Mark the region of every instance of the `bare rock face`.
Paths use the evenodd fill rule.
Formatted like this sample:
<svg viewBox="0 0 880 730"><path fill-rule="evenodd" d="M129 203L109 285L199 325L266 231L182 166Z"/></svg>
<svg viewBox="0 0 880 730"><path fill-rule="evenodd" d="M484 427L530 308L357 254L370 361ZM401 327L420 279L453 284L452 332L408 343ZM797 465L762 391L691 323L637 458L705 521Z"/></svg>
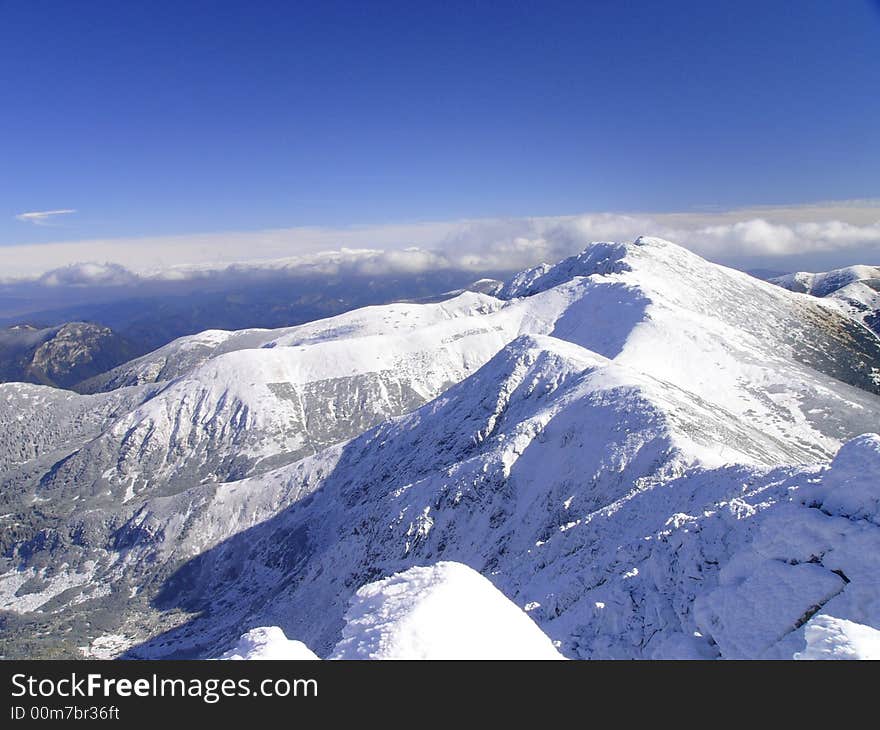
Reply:
<svg viewBox="0 0 880 730"><path fill-rule="evenodd" d="M66 388L72 388L82 381L104 372L129 359L133 353L128 342L114 333L110 328L92 323L74 322L40 330L26 325L13 327L0 332L0 380L8 382L12 381L27 382Z"/></svg>

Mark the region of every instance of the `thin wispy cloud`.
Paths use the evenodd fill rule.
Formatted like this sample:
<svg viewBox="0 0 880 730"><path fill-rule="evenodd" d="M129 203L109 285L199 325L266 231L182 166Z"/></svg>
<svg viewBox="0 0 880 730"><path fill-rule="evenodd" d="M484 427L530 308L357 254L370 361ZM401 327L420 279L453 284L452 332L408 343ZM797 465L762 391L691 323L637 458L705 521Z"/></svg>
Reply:
<svg viewBox="0 0 880 730"><path fill-rule="evenodd" d="M34 211L17 214L15 218L20 221L40 226L47 226L54 225L54 221L57 217L76 213L77 209L58 209L46 211Z"/></svg>

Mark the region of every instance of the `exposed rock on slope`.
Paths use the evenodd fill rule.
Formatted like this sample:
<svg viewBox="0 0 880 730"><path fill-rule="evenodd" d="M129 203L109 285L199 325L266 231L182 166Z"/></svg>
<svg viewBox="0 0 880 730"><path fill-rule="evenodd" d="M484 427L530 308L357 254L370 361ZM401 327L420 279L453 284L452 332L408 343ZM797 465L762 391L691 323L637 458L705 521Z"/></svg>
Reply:
<svg viewBox="0 0 880 730"><path fill-rule="evenodd" d="M49 328L39 329L25 325L20 325L0 331L0 382L20 381L69 388L75 386L82 381L109 370L132 356L132 349L128 342L106 327L89 323L75 322Z"/></svg>

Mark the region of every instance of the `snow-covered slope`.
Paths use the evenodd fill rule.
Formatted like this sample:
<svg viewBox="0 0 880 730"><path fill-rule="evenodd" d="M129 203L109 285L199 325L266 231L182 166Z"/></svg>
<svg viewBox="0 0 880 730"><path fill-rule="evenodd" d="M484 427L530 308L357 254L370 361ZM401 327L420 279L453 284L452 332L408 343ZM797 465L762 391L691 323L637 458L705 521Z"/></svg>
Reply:
<svg viewBox="0 0 880 730"><path fill-rule="evenodd" d="M875 600L879 529L864 517L880 482L877 436L848 444L826 476L817 469L725 466L708 469L693 465L704 451L680 424L652 405L636 389L605 384L602 361L548 355L552 340L513 344L480 373L414 414L284 470L258 488L241 483L220 487L211 505L200 505L201 517L184 527L171 516L192 509L185 494L141 512L128 529L142 536L124 559L140 565L157 554L145 536L161 537L160 553L187 545L199 556L167 582L161 601L210 616L143 647L142 655L201 653L229 641L217 611L230 623L275 624L323 654L337 641L348 596L362 583L416 564L443 559L464 562L490 577L503 592L526 610L570 657L674 656L792 656L806 615L834 597L836 614L877 626ZM193 542L232 519L240 538L208 546ZM865 541L854 556L862 563L844 564L829 556L857 536ZM485 389L480 375L499 384L500 399L474 403L471 398ZM830 520L826 545L815 534L816 520ZM839 500L841 485L853 493L857 507ZM274 518L265 503L292 505ZM770 545L766 541L781 534L792 544Z"/></svg>
<svg viewBox="0 0 880 730"><path fill-rule="evenodd" d="M792 291L810 294L817 297L824 297L850 284L860 281L880 279L880 267L857 265L820 273L798 272L772 278L771 282Z"/></svg>
<svg viewBox="0 0 880 730"><path fill-rule="evenodd" d="M842 439L865 430L876 405L838 380L871 392L880 391L880 344L835 309L793 296L738 272L715 266L670 243L644 238L634 244L596 244L581 255L514 279L503 291L508 301L469 292L441 304L374 307L282 331L211 332L175 342L119 371L115 384L167 379L164 388L51 471L41 481L41 499L70 499L74 494L128 501L144 495L172 493L196 484L247 477L290 462L348 438L389 417L412 410L476 370L520 334L554 335L663 381L765 432L795 462L832 454ZM748 458L767 459L758 451Z"/></svg>
<svg viewBox="0 0 880 730"><path fill-rule="evenodd" d="M824 298L839 305L843 311L864 324L880 337L880 267L864 266L852 266L846 268L820 273L799 272L771 279L771 282L789 290Z"/></svg>
<svg viewBox="0 0 880 730"><path fill-rule="evenodd" d="M210 330L177 339L153 352L124 364L90 381L86 386L92 390L105 390L148 382L170 381L185 375L209 360L232 352L281 346L302 348L322 342L378 337L401 337L450 321L487 313L498 306L498 302L488 295L465 292L458 296L442 302L424 305L403 303L361 308L335 317L292 327L277 329L251 329L235 331Z"/></svg>
<svg viewBox="0 0 880 730"><path fill-rule="evenodd" d="M470 293L441 304L380 306L281 332L249 333L251 346L198 357L152 391L152 397L118 416L102 433L42 477L35 496L71 516L13 550L0 583L0 598L25 627L38 608L41 622L75 622L89 610L89 628L72 632L76 646L102 632L144 641L132 656L219 656L250 626L276 626L326 656L340 640L347 604L359 586L413 567L451 559L476 569L529 614L568 656L789 656L803 647L804 616L838 595L856 596L834 616L876 626L877 618L857 594L869 585L858 569L846 579L794 549L769 556L762 538L765 522L800 536L821 509L796 500L817 481L834 483L850 453L869 493L878 480L870 439L851 443L828 473L818 466L848 441L880 424L880 340L836 307L709 263L673 244L645 237L631 244L597 243L576 257L520 275L506 285L501 299ZM857 524L870 543L874 523L844 505L826 508L829 517ZM766 621L748 617L754 595L770 601ZM735 593L753 580L754 592Z"/></svg>
<svg viewBox="0 0 880 730"><path fill-rule="evenodd" d="M199 483L244 477L296 459L353 436L384 419L419 406L478 367L518 331L521 315L492 319L485 316L500 308L501 302L481 295L465 294L447 304L375 308L288 330L238 333L209 333L175 344L176 368L189 368L187 372L166 383L152 398L116 419L111 426L45 475L40 486L40 498L65 501L75 495L128 501L143 495L170 493ZM254 346L193 357L207 341L230 347L229 340ZM147 382L152 378L136 377L131 382Z"/></svg>
<svg viewBox="0 0 880 730"><path fill-rule="evenodd" d="M69 391L46 386L21 383L0 383L0 516L0 553L4 553L16 542L32 538L39 530L55 525L56 516L48 503L38 496L44 476L110 427L119 416L127 413L149 398L156 387L148 386L121 389L92 396L81 396ZM67 506L75 508L77 499Z"/></svg>
<svg viewBox="0 0 880 730"><path fill-rule="evenodd" d="M521 334L552 334L664 380L741 417L748 416L755 426L813 457L833 453L842 438L863 431L868 421L861 417L863 396L854 391L840 388L834 378L874 393L880 392L879 343L829 307L790 296L738 272L713 266L677 246L654 239L641 239L635 244L596 244L585 253L550 268L526 287L510 282L502 295L515 299L503 305L490 298L471 294L441 305L374 308L281 333L263 341L263 348L280 349L276 356L294 365L297 375L284 374L281 381L319 383L361 371L399 374L419 394L403 407L383 409L384 415L393 415L432 397L483 363L503 345ZM259 351L247 350L246 367L255 367L256 356L271 357ZM192 383L184 381L180 388L192 393ZM420 382L423 368L430 382ZM253 407L254 413L274 410ZM312 400L327 400L320 392Z"/></svg>

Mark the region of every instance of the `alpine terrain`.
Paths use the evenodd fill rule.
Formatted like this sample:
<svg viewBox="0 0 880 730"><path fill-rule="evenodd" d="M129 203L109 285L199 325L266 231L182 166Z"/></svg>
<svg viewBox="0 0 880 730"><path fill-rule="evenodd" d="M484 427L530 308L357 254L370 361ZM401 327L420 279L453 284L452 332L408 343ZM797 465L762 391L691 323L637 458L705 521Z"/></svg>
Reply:
<svg viewBox="0 0 880 730"><path fill-rule="evenodd" d="M67 388L74 386L81 381L97 375L129 359L133 355L131 344L107 327L85 322L70 322L58 326L42 328L19 324L0 330L0 382L21 381Z"/></svg>
<svg viewBox="0 0 880 730"><path fill-rule="evenodd" d="M771 282L790 290L809 294L839 303L841 307L859 319L880 336L880 267L866 266L852 266L841 269L820 273L799 272L772 278Z"/></svg>
<svg viewBox="0 0 880 730"><path fill-rule="evenodd" d="M877 269L842 275L797 275L770 283L707 261L672 243L644 236L632 243L594 243L577 256L522 272L501 285L435 302L379 305L285 329L211 330L183 338L89 378L76 393L43 384L0 384L1 654L6 657L257 658L519 657L524 658L812 658L877 656L880 601L880 336L867 310L877 307Z"/></svg>

